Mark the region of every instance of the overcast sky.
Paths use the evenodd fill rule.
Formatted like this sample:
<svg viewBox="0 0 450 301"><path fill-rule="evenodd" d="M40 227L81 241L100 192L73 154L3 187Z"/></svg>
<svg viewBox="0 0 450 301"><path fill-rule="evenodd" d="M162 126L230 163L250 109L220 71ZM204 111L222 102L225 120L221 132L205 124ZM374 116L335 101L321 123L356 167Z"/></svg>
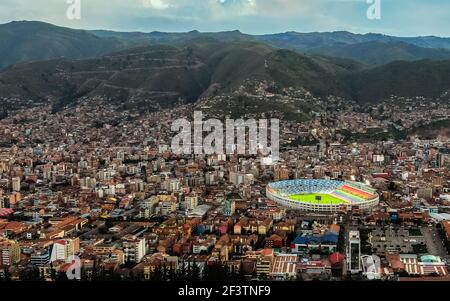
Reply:
<svg viewBox="0 0 450 301"><path fill-rule="evenodd" d="M373 32L404 36L433 35L450 37L450 0L381 0L381 20L371 20L367 19L368 0L81 0L81 20L69 20L66 16L67 0L0 0L0 24L16 20L39 20L73 28L96 29L108 29L124 31L188 31L192 30L209 31L239 30L246 33L256 34L295 31L303 32L344 30L360 33Z"/></svg>

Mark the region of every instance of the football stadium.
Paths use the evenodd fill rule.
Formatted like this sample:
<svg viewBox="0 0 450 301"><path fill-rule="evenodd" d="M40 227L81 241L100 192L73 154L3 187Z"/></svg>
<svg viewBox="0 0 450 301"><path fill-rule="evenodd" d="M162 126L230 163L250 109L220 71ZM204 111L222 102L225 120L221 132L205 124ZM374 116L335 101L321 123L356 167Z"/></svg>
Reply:
<svg viewBox="0 0 450 301"><path fill-rule="evenodd" d="M365 210L370 209L378 205L379 201L379 196L375 189L365 184L356 182L331 180L300 179L298 180L292 180L276 182L269 184L266 189L266 193L268 198L285 207L307 211L324 212L335 212L356 207Z"/></svg>

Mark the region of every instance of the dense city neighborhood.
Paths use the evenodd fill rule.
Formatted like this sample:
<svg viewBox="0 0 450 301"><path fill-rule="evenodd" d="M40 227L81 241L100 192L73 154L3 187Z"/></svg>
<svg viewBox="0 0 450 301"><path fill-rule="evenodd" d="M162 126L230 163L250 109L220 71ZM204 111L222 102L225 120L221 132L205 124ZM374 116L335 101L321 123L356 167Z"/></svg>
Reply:
<svg viewBox="0 0 450 301"><path fill-rule="evenodd" d="M450 105L442 99L397 99L386 100L380 104L363 106L338 98L315 98L304 90L286 89L275 91L266 83L243 86L230 95L205 98L194 104L185 104L156 112L122 109L100 97L86 98L55 112L51 105L39 104L9 112L0 122L0 279L56 281L65 278L75 259L79 260L82 280L359 280L365 279L402 280L449 280L450 198L450 139L439 123L450 115ZM236 97L257 99L264 104L276 99L280 102L314 104L308 110L288 115L280 108L264 113L246 112L241 118L280 117L280 160L269 165L261 156L215 155L176 155L171 150L171 123L178 118L192 118L193 110L202 110L206 116L234 116L233 109L222 106L221 102L231 104ZM278 204L265 195L269 183L294 179L313 179L361 182L371 186L379 197L379 205L367 210L356 205L330 213L295 210ZM376 270L368 270L366 261L378 262Z"/></svg>

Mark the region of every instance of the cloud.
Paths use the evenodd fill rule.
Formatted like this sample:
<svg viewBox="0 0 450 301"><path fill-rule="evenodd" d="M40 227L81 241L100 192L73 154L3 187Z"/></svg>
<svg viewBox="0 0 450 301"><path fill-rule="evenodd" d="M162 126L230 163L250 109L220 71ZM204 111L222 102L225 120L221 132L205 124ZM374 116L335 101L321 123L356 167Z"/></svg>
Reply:
<svg viewBox="0 0 450 301"><path fill-rule="evenodd" d="M143 0L143 4L142 2L144 8L149 8L159 10L164 10L174 6L173 5L171 2L172 1L160 0Z"/></svg>

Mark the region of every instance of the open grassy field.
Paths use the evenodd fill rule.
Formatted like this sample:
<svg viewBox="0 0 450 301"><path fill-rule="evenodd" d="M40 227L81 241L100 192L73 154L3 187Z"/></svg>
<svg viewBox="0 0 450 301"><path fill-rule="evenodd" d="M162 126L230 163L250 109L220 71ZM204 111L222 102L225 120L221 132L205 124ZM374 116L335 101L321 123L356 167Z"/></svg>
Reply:
<svg viewBox="0 0 450 301"><path fill-rule="evenodd" d="M342 204L346 204L347 202L345 201L330 195L326 194L296 194L298 195L293 195L289 196L289 199L296 201L308 203L321 204L330 204L335 205ZM321 197L321 201L319 201L315 198L319 196Z"/></svg>

